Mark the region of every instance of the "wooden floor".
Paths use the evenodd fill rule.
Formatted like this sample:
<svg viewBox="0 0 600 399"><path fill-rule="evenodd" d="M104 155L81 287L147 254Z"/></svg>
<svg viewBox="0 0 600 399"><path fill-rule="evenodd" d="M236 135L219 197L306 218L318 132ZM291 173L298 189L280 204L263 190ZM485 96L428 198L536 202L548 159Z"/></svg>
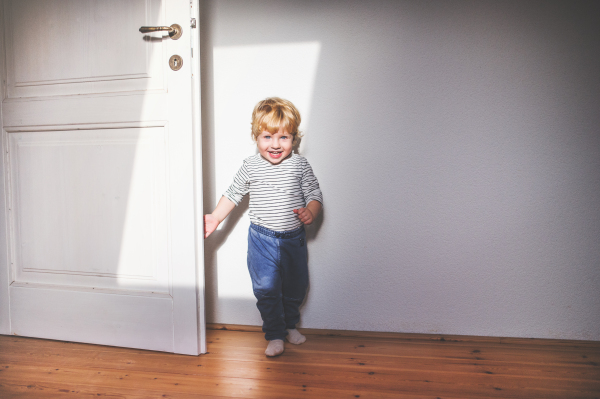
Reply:
<svg viewBox="0 0 600 399"><path fill-rule="evenodd" d="M223 331L219 325L208 332L208 354L196 357L137 350L0 335L0 398L77 398L81 397L138 398L246 397L251 398L486 398L600 398L600 342L491 338L433 335L337 332L320 330L304 330L309 340L301 346L286 345L286 353L276 358L264 357L265 341L258 329L229 326Z"/></svg>

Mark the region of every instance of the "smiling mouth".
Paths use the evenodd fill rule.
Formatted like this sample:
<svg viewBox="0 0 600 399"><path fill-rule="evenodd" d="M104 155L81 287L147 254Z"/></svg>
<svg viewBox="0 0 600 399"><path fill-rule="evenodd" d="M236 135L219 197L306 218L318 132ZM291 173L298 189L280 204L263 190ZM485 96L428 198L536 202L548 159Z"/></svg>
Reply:
<svg viewBox="0 0 600 399"><path fill-rule="evenodd" d="M281 151L277 152L273 151L274 152L270 151L269 152L270 156L273 158L279 158L282 154L282 152Z"/></svg>

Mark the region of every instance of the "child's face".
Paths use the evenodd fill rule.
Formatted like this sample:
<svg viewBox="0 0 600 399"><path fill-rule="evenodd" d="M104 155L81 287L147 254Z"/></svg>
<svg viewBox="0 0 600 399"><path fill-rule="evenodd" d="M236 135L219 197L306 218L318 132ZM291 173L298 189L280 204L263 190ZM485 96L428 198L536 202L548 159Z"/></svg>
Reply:
<svg viewBox="0 0 600 399"><path fill-rule="evenodd" d="M291 154L292 150L293 136L283 129L281 127L277 133L271 133L265 130L257 137L257 145L261 156L273 164L278 164L280 163Z"/></svg>

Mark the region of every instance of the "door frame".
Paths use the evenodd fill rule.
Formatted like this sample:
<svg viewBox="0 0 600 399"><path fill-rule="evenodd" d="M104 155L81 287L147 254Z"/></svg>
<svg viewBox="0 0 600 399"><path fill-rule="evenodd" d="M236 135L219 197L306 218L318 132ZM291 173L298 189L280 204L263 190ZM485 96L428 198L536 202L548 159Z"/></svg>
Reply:
<svg viewBox="0 0 600 399"><path fill-rule="evenodd" d="M0 208L1 212L0 217L0 334L11 334L10 319L10 302L9 289L10 269L8 233L8 225L9 221L7 205L6 176L6 165L7 159L6 152L8 147L5 141L0 139L0 149L1 153L0 162ZM0 0L0 20L3 26L0 30L0 129L3 129L3 103L6 96L6 67L4 37L4 2Z"/></svg>
<svg viewBox="0 0 600 399"><path fill-rule="evenodd" d="M192 67L191 83L192 87L192 115L194 196L195 246L196 270L197 317L198 347L200 353L206 353L205 290L204 256L202 168L202 141L200 103L200 79L199 0L190 0L190 22L193 17L196 22L196 28L191 28L191 24L184 28L190 29L191 35L190 51ZM10 298L9 292L10 280L9 221L7 173L8 169L7 158L8 144L5 140L0 140L0 245L0 334L11 335ZM4 28L7 24L2 23L3 28L0 29L0 129L3 129L3 103L6 98L6 57L4 37ZM4 1L0 0L0 21L4 21Z"/></svg>

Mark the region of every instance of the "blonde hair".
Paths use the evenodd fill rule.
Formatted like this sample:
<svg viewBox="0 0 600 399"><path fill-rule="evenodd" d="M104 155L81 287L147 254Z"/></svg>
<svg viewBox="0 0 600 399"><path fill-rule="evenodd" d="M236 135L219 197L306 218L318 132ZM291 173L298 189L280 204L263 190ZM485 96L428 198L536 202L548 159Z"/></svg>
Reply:
<svg viewBox="0 0 600 399"><path fill-rule="evenodd" d="M278 132L281 127L293 136L293 145L297 145L297 140L302 137L302 133L298 130L301 120L300 113L290 101L276 97L270 97L259 102L255 107L252 114L252 128L251 135L254 141L256 142L260 134L265 130L272 134Z"/></svg>

